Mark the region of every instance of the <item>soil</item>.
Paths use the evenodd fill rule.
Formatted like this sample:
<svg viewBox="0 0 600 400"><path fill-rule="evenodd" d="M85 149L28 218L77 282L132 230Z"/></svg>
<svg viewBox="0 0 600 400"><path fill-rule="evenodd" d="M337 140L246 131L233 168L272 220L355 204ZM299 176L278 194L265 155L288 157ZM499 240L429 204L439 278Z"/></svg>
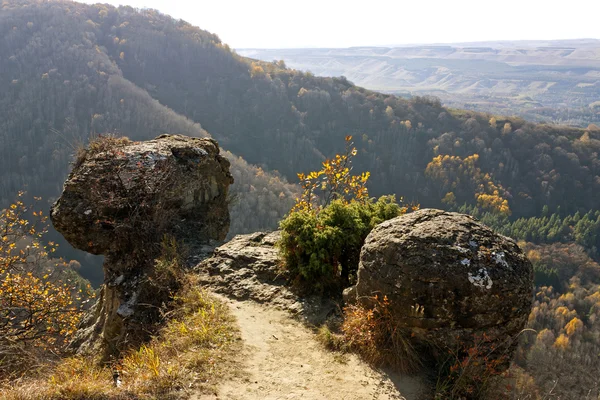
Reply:
<svg viewBox="0 0 600 400"><path fill-rule="evenodd" d="M265 304L261 304L251 301L244 301L218 296L229 306L238 323L241 334L242 350L237 357L239 372L216 387L216 394L199 394L191 398L195 400L222 399L240 400L251 399L275 400L280 399L333 400L337 399L352 400L384 400L388 399L403 400L416 400L424 385L418 377L396 376L376 370L361 361L355 355L337 353L326 349L317 341L315 333L297 320L292 318L289 312L278 310Z"/></svg>

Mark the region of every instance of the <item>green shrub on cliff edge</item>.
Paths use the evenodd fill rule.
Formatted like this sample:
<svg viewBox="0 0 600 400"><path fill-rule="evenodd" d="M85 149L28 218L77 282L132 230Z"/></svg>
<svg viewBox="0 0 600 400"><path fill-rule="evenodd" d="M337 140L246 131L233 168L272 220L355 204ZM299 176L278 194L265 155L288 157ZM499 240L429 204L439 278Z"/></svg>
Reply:
<svg viewBox="0 0 600 400"><path fill-rule="evenodd" d="M322 289L330 286L347 285L356 273L361 248L368 233L379 223L402 214L407 210L397 204L394 196L383 196L376 201L370 200L364 202L335 200L319 212L302 210L294 212L281 222L282 235L280 246L287 270L294 276L316 285Z"/></svg>
<svg viewBox="0 0 600 400"><path fill-rule="evenodd" d="M347 136L345 153L324 161L322 170L306 174L298 174L304 192L289 214L280 224L282 235L279 247L285 262L285 267L297 283L303 283L312 290L338 289L348 286L357 273L360 250L368 234L377 224L405 213L408 209L397 204L395 196L383 196L377 200L369 198L366 183L370 174L366 172L359 175L352 175L352 159L357 152L353 145L351 136Z"/></svg>

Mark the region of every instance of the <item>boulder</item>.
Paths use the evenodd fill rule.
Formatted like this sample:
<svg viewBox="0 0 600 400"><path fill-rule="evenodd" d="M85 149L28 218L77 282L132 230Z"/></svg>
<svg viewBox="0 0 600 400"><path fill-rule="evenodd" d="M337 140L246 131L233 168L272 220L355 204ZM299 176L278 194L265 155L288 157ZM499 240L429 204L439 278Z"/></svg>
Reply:
<svg viewBox="0 0 600 400"><path fill-rule="evenodd" d="M162 135L153 140L142 142L132 142L123 138L105 137L93 142L79 157L64 186L63 193L53 206L50 215L55 228L76 248L95 254L104 254L104 280L98 300L84 319L72 347L78 351L104 351L106 355L118 352L125 344L143 336L160 317L160 310L169 299L176 282L170 280L158 286L153 262L160 253L162 237L167 234L191 247L225 239L229 226L229 216L227 200L228 187L233 181L227 160L219 154L219 146L214 140L185 137L180 135Z"/></svg>
<svg viewBox="0 0 600 400"><path fill-rule="evenodd" d="M201 284L215 292L239 299L246 299L273 306L279 309L288 311L300 320L313 324L321 324L338 311L338 305L335 301L319 296L301 296L293 291L289 284L289 276L282 266L283 261L276 245L282 235L278 230L274 232L258 232L250 234L236 236L230 241L215 249L213 255L199 263L195 268Z"/></svg>
<svg viewBox="0 0 600 400"><path fill-rule="evenodd" d="M532 305L533 269L531 264L513 240L497 234L470 216L431 209L424 209L381 223L369 234L361 251L356 285L345 291L345 301L372 307L376 294L380 300L387 296L390 310L397 321L416 341L429 344L438 349L454 348L471 345L475 339L488 343L489 347L502 348L503 355L509 360L517 341L513 340L525 326Z"/></svg>

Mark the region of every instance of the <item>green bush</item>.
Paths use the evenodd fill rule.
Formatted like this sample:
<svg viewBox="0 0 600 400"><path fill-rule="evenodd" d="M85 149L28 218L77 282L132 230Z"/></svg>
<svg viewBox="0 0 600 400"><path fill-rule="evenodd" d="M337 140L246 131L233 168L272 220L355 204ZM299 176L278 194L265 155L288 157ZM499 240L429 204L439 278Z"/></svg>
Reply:
<svg viewBox="0 0 600 400"><path fill-rule="evenodd" d="M313 210L300 210L293 212L279 224L283 234L279 245L286 267L292 277L314 290L338 289L347 286L354 279L358 266L360 251L366 237L377 224L405 213L407 209L397 204L394 196L383 196L377 200L353 201L335 200L317 212Z"/></svg>

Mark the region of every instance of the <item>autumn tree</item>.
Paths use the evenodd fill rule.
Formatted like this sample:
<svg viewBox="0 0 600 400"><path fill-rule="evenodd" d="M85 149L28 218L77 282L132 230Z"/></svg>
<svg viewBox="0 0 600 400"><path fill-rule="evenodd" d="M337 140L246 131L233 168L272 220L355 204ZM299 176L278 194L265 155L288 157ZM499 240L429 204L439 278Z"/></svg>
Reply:
<svg viewBox="0 0 600 400"><path fill-rule="evenodd" d="M314 171L307 174L301 173L297 173L302 187L302 195L297 200L292 212L303 210L319 210L328 205L334 200L339 199L346 203L352 200L363 202L368 200L368 191L366 184L370 176L370 172L365 172L359 175L352 175L352 158L357 154L357 150L352 141L352 136L346 136L345 140L346 144L346 148L344 153L335 155L333 158L325 160L322 164L322 169L318 171Z"/></svg>
<svg viewBox="0 0 600 400"><path fill-rule="evenodd" d="M22 359L23 354L34 351L58 353L73 334L85 303L84 298L91 295L91 288L79 279L74 271L70 270L65 262L51 258L51 254L55 252L57 246L52 242L42 243L48 227L47 218L42 211L31 210L21 201L24 193L20 192L16 201L0 213L0 376L27 361Z"/></svg>

